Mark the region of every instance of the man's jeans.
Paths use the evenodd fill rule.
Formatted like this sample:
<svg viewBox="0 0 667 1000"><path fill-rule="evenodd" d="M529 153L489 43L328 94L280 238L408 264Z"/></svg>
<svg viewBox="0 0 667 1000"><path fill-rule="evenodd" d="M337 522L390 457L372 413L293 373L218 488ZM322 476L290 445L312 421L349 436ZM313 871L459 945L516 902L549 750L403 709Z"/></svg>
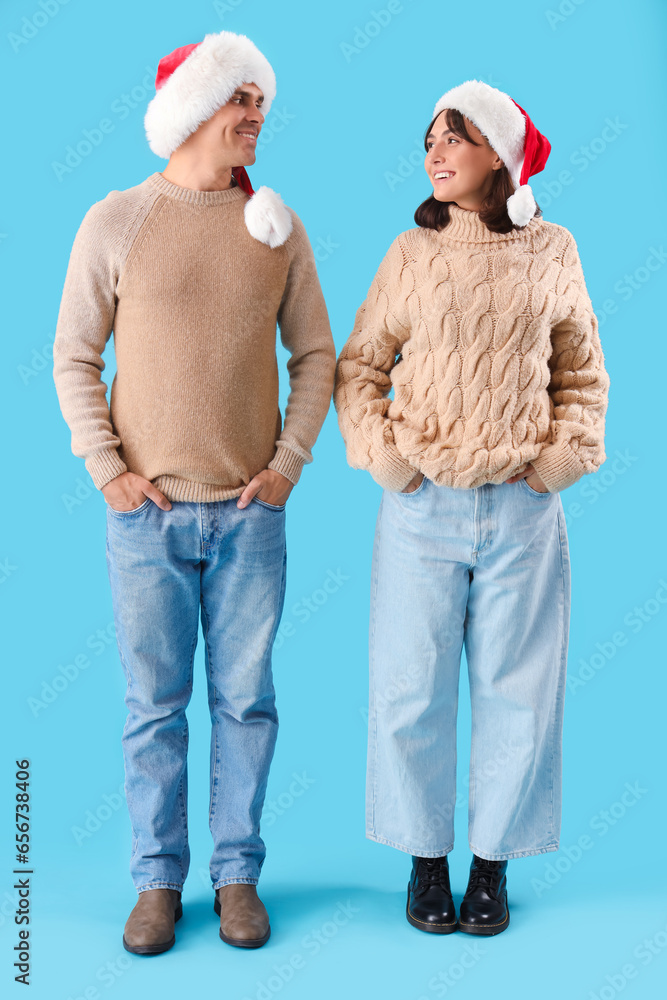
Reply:
<svg viewBox="0 0 667 1000"><path fill-rule="evenodd" d="M468 837L472 852L494 861L557 850L561 816L561 746L570 606L570 564L565 522L560 494L535 492L523 479L511 484L488 484L472 489L441 488L426 478L412 494L384 490L377 519L372 568L370 639L370 692L367 797L367 837L417 856L440 857L453 849L456 796L456 734L460 657L465 642L471 700L472 720L468 807Z"/></svg>
<svg viewBox="0 0 667 1000"><path fill-rule="evenodd" d="M119 652L127 683L126 702L129 712L123 734L126 794L133 834L130 870L137 891L155 888L181 889L188 872L190 856L187 832L187 767L188 725L185 712L191 696L200 606L211 719L210 802L209 824L214 844L210 867L213 889L232 882L256 883L266 854L259 824L278 727L270 658L284 603L286 567L285 506L275 507L255 498L244 510L237 507L237 497L215 502L172 502L171 510L164 511L149 499L131 512L117 512L107 505L107 558Z"/></svg>

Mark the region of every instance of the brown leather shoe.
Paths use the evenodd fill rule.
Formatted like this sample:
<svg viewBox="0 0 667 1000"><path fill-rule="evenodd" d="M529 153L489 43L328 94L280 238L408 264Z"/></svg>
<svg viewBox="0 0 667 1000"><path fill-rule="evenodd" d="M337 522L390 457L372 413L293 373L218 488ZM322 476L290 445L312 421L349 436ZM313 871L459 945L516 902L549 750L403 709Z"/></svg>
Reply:
<svg viewBox="0 0 667 1000"><path fill-rule="evenodd" d="M171 948L175 942L174 924L182 915L181 892L173 889L158 888L139 892L139 898L126 923L123 938L123 944L126 950L134 954L149 955L161 953Z"/></svg>
<svg viewBox="0 0 667 1000"><path fill-rule="evenodd" d="M220 937L224 942L237 947L252 948L259 947L266 943L271 933L268 914L258 895L255 884L232 883L217 889L214 905L215 912L220 915Z"/></svg>

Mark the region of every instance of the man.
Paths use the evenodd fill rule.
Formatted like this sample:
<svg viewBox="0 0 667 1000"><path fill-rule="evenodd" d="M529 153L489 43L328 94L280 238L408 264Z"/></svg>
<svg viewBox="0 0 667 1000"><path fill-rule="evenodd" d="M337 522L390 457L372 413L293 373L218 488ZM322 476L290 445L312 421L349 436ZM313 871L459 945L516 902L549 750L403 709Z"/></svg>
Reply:
<svg viewBox="0 0 667 1000"><path fill-rule="evenodd" d="M223 31L173 52L161 61L144 124L152 151L169 160L165 170L124 191L112 191L86 213L75 239L66 276L54 347L54 377L61 409L72 433L72 446L107 501L107 559L120 658L126 676L128 716L123 735L127 799L133 833L130 869L139 897L124 929L124 947L135 954L157 954L173 946L189 859L187 832L187 718L200 607L212 725L209 823L214 843L210 869L222 940L240 947L261 947L270 935L269 918L255 890L266 851L258 829L278 726L271 670L271 652L283 607L286 569L285 508L326 416L333 387L335 351L311 246L299 217L268 187L254 193L243 166L254 163L258 135L275 93L275 75L267 60L247 37ZM276 322L289 353L290 390L284 422L278 404ZM113 330L117 367L108 408L101 355Z"/></svg>

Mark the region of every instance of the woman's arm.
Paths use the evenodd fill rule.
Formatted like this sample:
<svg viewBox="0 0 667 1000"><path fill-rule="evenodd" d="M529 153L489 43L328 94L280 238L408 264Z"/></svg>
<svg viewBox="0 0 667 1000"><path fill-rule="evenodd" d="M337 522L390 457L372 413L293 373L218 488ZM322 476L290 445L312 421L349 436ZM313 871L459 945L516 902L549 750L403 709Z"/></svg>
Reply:
<svg viewBox="0 0 667 1000"><path fill-rule="evenodd" d="M407 304L413 285L412 273L406 265L407 253L399 235L391 246L380 266L364 302L357 311L353 330L337 360L334 399L340 430L345 442L348 462L352 468L368 470L381 487L394 491L402 490L412 479L416 471L398 452L393 435L392 420L386 415L392 401L387 397L391 387L390 373L410 332Z"/></svg>
<svg viewBox="0 0 667 1000"><path fill-rule="evenodd" d="M569 314L552 329L552 352L549 362L551 378L548 390L553 402L553 414L550 443L544 446L532 465L550 491L557 492L570 486L586 473L596 472L606 458L604 447L605 417L608 403L609 377L604 364L604 358L599 336L598 323L587 289L575 240L569 233L563 258L563 271L559 279L558 293L570 301Z"/></svg>

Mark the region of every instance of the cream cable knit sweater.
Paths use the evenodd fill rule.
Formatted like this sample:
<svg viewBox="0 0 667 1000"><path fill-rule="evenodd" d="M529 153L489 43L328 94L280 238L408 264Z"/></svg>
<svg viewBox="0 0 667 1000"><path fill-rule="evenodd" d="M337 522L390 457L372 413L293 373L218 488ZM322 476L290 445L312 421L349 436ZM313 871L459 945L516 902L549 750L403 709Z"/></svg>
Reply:
<svg viewBox="0 0 667 1000"><path fill-rule="evenodd" d="M526 227L503 234L490 232L475 213L450 204L451 222L441 233L419 227L400 234L391 245L356 316L354 328L338 359L334 400L351 467L368 470L380 486L396 492L404 488L419 470L438 485L465 488L504 481L531 462L550 492L561 491L604 462L604 427L609 384L594 311L587 291L575 240L566 228L534 217Z"/></svg>

